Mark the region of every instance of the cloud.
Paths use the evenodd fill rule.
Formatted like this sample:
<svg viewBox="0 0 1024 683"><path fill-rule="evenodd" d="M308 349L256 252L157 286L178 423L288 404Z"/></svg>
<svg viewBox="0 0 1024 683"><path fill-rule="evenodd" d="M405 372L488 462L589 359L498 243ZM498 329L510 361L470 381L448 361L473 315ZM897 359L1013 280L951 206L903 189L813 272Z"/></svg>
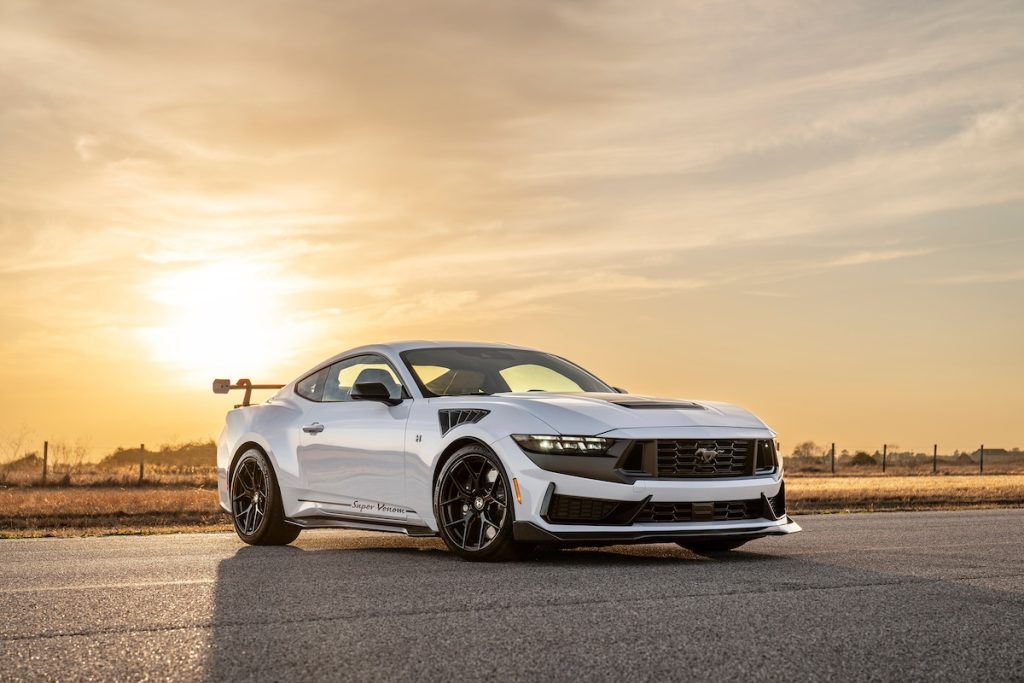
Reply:
<svg viewBox="0 0 1024 683"><path fill-rule="evenodd" d="M933 253L934 249L885 249L887 250L861 251L848 254L828 261L825 265L829 267L841 267L861 265L915 257Z"/></svg>
<svg viewBox="0 0 1024 683"><path fill-rule="evenodd" d="M999 272L979 273L955 276L934 280L935 283L940 284L952 285L961 284L994 284L1016 282L1024 281L1024 270L1013 270L1015 271Z"/></svg>
<svg viewBox="0 0 1024 683"><path fill-rule="evenodd" d="M1020 96L1019 2L978 2L825 4L794 1L768 7L669 3L497 3L456 0L388 7L368 2L138 3L112 0L53 7L43 3L14 3L0 8L0 138L5 163L0 166L0 308L18 328L74 326L67 334L158 326L146 295L154 283L222 261L257 264L259 273L292 274L279 306L321 324L323 340L419 328L470 310L493 321L536 310L566 311L588 302L736 290L788 297L769 285L829 269L937 255L943 247L916 232L933 216L1024 201L1024 121ZM801 245L799 256L767 259L786 245ZM883 227L892 242L877 243Z"/></svg>

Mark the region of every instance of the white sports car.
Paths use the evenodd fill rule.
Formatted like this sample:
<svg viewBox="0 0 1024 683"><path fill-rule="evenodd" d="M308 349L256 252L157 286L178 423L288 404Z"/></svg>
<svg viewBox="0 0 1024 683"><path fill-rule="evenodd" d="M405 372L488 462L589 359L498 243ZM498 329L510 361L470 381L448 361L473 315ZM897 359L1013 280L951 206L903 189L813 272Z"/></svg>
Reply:
<svg viewBox="0 0 1024 683"><path fill-rule="evenodd" d="M419 341L357 347L322 362L287 385L254 385L248 380L214 380L215 393L245 388L245 401L228 413L218 444L219 504L231 514L237 534L246 544L288 544L305 528L336 527L402 532L414 536L440 536L452 551L469 560L520 558L538 544L595 545L635 542L673 542L696 552L728 551L754 538L798 532L801 528L786 515L782 465L772 431L751 413L727 404L650 398L615 389L573 363L548 353L509 345ZM252 389L280 389L265 404L249 405Z"/></svg>

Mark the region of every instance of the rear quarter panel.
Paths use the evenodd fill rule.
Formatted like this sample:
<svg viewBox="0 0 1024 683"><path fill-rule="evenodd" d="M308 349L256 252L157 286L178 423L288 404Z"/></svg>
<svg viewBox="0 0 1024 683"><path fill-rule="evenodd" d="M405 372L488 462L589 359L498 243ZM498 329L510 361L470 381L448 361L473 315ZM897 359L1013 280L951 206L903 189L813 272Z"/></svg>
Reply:
<svg viewBox="0 0 1024 683"><path fill-rule="evenodd" d="M227 414L224 427L218 439L217 458L218 495L221 507L230 511L229 488L231 468L236 457L251 444L259 447L266 453L275 470L285 506L285 513L289 515L294 505L295 491L301 487L296 459L298 432L298 424L303 414L292 399L275 399L264 404L231 410Z"/></svg>

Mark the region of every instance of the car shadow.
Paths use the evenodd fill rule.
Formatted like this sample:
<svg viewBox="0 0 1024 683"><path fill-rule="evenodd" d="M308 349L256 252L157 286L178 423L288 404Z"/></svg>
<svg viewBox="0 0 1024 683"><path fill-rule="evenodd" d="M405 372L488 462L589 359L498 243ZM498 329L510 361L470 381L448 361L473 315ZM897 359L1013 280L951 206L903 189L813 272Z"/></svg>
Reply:
<svg viewBox="0 0 1024 683"><path fill-rule="evenodd" d="M955 581L907 575L905 567L889 564L869 566L857 558L793 554L788 539L764 539L735 552L706 557L669 544L541 550L526 562L491 564L466 562L449 553L439 540L366 533L305 533L294 546L275 548L243 547L219 564L213 592L213 618L204 674L210 679L437 680L459 678L529 680L591 677L598 680L676 678L689 671L716 679L757 676L814 678L822 672L860 673L862 678L894 676L909 661L918 675L948 673L935 652L949 652L987 678L1012 677L1022 662L1008 635L1024 627L1020 597ZM973 625L969 633L943 626L962 622Z"/></svg>

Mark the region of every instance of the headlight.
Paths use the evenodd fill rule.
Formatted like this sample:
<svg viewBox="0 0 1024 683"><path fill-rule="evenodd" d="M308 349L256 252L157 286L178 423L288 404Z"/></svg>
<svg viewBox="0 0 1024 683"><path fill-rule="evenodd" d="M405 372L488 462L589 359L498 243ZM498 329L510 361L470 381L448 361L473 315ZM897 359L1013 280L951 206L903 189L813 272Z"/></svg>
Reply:
<svg viewBox="0 0 1024 683"><path fill-rule="evenodd" d="M616 443L614 439L600 437L578 436L544 435L513 435L512 437L522 449L529 452L545 454L595 456L607 456L609 449Z"/></svg>

